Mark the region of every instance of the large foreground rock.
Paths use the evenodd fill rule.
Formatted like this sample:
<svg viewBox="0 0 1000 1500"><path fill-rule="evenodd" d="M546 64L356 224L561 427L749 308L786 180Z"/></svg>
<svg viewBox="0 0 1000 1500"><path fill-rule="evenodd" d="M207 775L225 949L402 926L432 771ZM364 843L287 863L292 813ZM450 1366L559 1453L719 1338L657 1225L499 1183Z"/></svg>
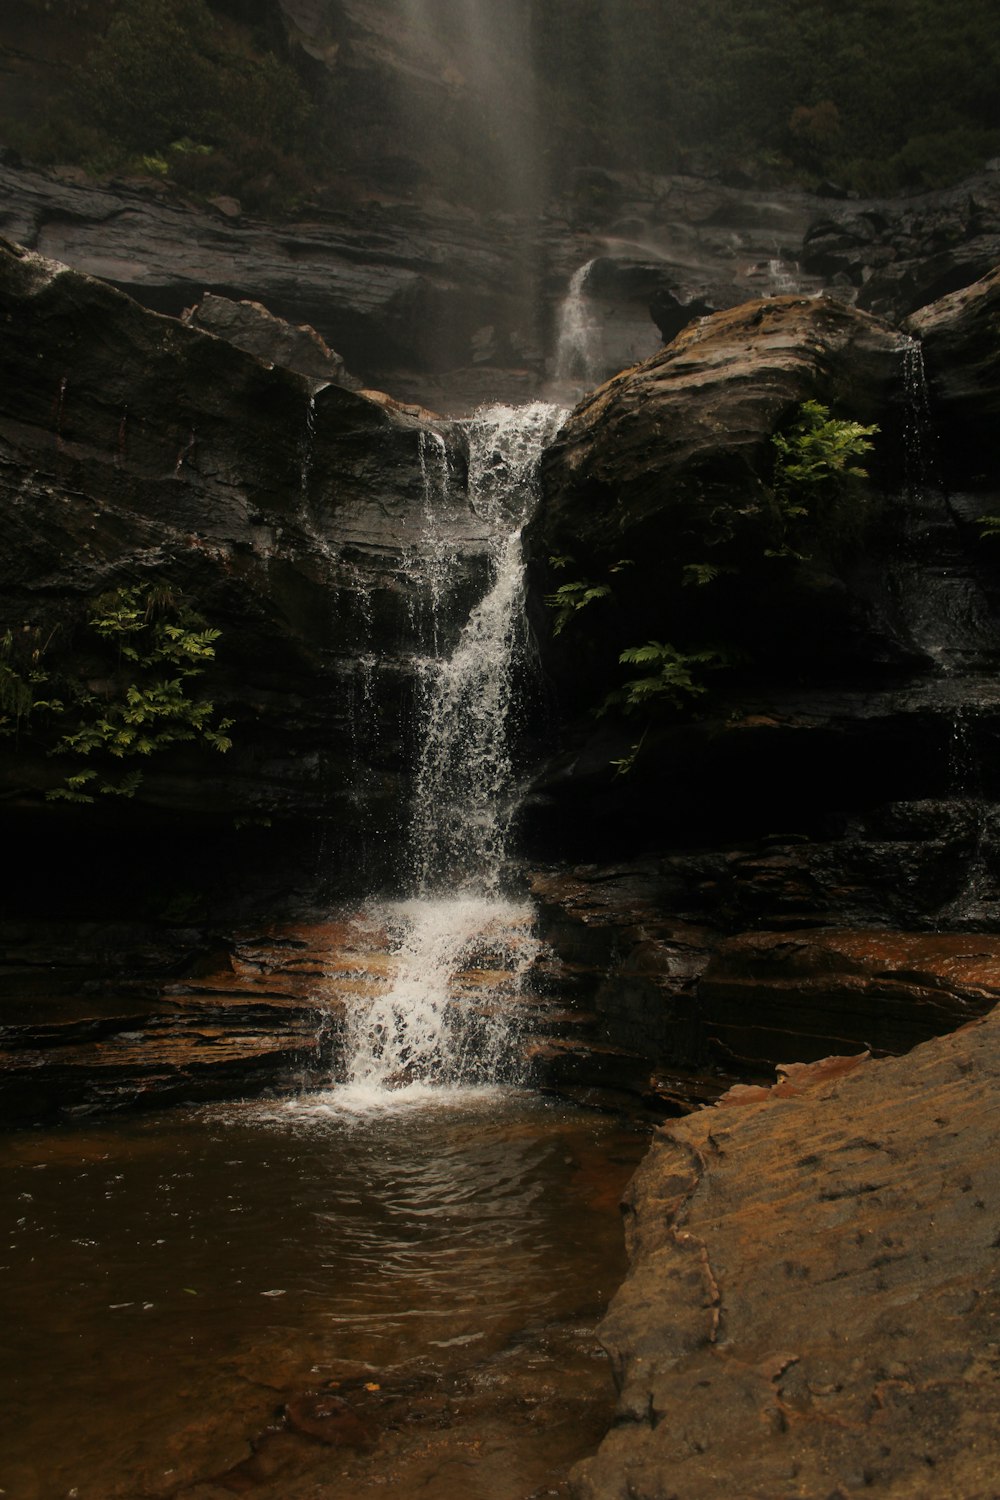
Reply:
<svg viewBox="0 0 1000 1500"><path fill-rule="evenodd" d="M1000 1019L995 1013L902 1058L792 1069L770 1094L740 1108L711 1108L661 1131L629 1194L627 1222L632 1268L601 1330L620 1390L619 1419L598 1453L576 1472L576 1494L583 1500L839 1500L861 1493L926 1500L981 1500L995 1493L1000 1460L997 1354L1000 1323L996 1252L1000 1205Z"/></svg>

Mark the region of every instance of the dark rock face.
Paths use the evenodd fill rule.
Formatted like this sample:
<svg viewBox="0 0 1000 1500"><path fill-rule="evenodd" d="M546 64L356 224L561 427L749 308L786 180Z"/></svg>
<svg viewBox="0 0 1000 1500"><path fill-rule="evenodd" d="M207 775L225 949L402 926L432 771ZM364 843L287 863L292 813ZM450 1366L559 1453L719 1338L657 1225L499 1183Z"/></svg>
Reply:
<svg viewBox="0 0 1000 1500"><path fill-rule="evenodd" d="M910 321L927 329L928 389L920 384L913 339L845 306L783 297L714 316L683 334L660 355L602 387L577 408L546 458L544 500L530 531L535 620L554 707L556 753L540 768L524 813L527 843L541 861L566 856L580 864L531 876L557 976L592 1019L577 1053L554 1064L578 1083L596 1077L603 1048L617 1048L612 1067L623 1088L668 1108L690 1108L735 1077L766 1078L774 1066L845 1050L900 1051L979 1014L996 1000L995 935L1000 887L995 744L1000 727L995 676L1000 644L992 554L969 523L990 500L986 489L949 497L932 477L972 479L953 443L969 363L980 377L965 430L985 449L995 397L990 279ZM788 406L812 396L881 427L868 497L878 519L839 552L812 538L793 567L774 566L754 539L771 435ZM592 711L615 682L620 648L648 640L675 642L687 652L725 632L745 655L693 708L595 720ZM570 576L611 587L556 634L541 596ZM724 564L706 587L685 587L678 568L689 559ZM545 566L552 554L573 556L562 571ZM930 431L940 415L942 442L934 455ZM630 771L615 772L638 744Z"/></svg>
<svg viewBox="0 0 1000 1500"><path fill-rule="evenodd" d="M349 375L340 356L330 350L317 332L307 325L293 327L276 317L260 304L248 301L237 302L209 293L194 307L184 311L182 322L215 334L266 363L273 364L319 381L356 389L360 383Z"/></svg>
<svg viewBox="0 0 1000 1500"><path fill-rule="evenodd" d="M806 194L738 189L692 178L585 173L567 196L539 207L480 215L410 190L366 189L312 205L306 220L269 225L233 215L233 205L194 207L170 200L150 183L89 184L60 175L0 165L0 233L128 292L147 307L177 316L208 292L234 300L252 298L292 324L311 324L362 381L443 411L464 411L484 400L530 400L555 373L560 314L574 272L590 264L585 290L594 331L592 378L603 378L649 355L694 319L762 295L826 289L873 312L897 318L984 275L1000 258L1000 174L990 174L961 188L908 200L840 204ZM294 16L299 44L321 56L338 42L325 35L319 13Z"/></svg>
<svg viewBox="0 0 1000 1500"><path fill-rule="evenodd" d="M108 188L78 185L53 176L0 168L0 234L115 285L148 307L176 316L210 292L234 300L251 297L288 322L312 325L365 383L389 387L395 396L436 404L435 377L475 365L475 338L484 328L492 331L493 399L505 393L504 367L522 372L512 378L511 394L523 393L523 368L534 366L536 391L541 377L541 352L534 347L532 270L516 233L509 237L500 225L478 221L466 211L439 205L434 212L412 204L371 202L316 212L308 222L284 225L249 223L206 209L193 210L131 185ZM448 386L452 399L463 382L459 374Z"/></svg>
<svg viewBox="0 0 1000 1500"><path fill-rule="evenodd" d="M711 1500L724 1491L757 1500L789 1493L811 1500L869 1490L915 1498L940 1493L972 1500L991 1490L998 1463L996 1386L983 1352L995 1335L995 1212L1000 1196L995 1135L1000 1071L1000 1016L994 1015L900 1058L880 1062L837 1059L815 1069L788 1069L785 1081L758 1102L701 1112L660 1132L629 1193L627 1231L632 1268L602 1328L620 1392L618 1420L595 1457L575 1470L575 1493L583 1500Z"/></svg>
<svg viewBox="0 0 1000 1500"><path fill-rule="evenodd" d="M941 449L948 454L950 480L967 483L986 480L990 490L996 487L993 459L997 422L1000 417L1000 270L918 311L904 325L921 343Z"/></svg>
<svg viewBox="0 0 1000 1500"><path fill-rule="evenodd" d="M569 557L563 576L610 584L613 598L594 606L578 623L595 636L582 662L576 620L560 638L545 628L543 610L536 611L550 667L577 701L595 703L618 682L617 651L648 639L707 644L731 634L756 658L782 656L787 672L827 659L862 658L893 651L882 624L827 558L784 568L773 559L778 540L766 491L773 462L772 435L808 399L818 399L863 421L883 418L902 397L903 338L888 326L828 299L778 298L749 304L691 326L660 354L602 387L578 406L545 459L543 505L528 534L537 598L562 581L545 563L551 557ZM707 588L688 586L687 565L707 565L722 578ZM595 642L614 631L611 654Z"/></svg>
<svg viewBox="0 0 1000 1500"><path fill-rule="evenodd" d="M846 856L840 845L771 844L743 849L683 851L612 866L580 866L528 874L548 955L539 966L539 980L570 1005L575 1024L541 1045L546 1079L572 1091L610 1086L649 1109L676 1114L714 1099L735 1080L769 1081L776 1067L840 1052L898 1053L981 1015L1000 999L1000 938L980 931L963 934L845 926L838 909L839 890L827 871ZM879 879L890 893L895 869L909 857L904 844L887 845ZM875 888L852 892L855 914L868 925L879 915ZM826 862L822 878L810 880L810 864ZM781 909L794 892L796 915L792 920ZM967 867L951 847L948 854L966 878Z"/></svg>
<svg viewBox="0 0 1000 1500"><path fill-rule="evenodd" d="M812 225L804 238L802 260L806 270L835 285L839 295L848 295L861 308L896 320L985 276L997 263L1000 198L1000 179L993 173L954 188L918 195L912 199L846 203Z"/></svg>
<svg viewBox="0 0 1000 1500"><path fill-rule="evenodd" d="M994 772L998 700L993 686L1000 642L991 542L982 543L968 521L993 505L987 491L948 498L929 476L964 472L947 440L932 461L931 433L938 412L913 378L915 345L885 324L827 300L780 298L717 315L683 333L663 354L614 380L580 404L545 460L545 497L529 533L533 608L542 657L553 695L559 753L538 774L525 819L532 848L574 859L631 857L635 852L672 846L693 871L706 850L725 850L705 877L715 892L712 918L731 931L743 925L995 923ZM862 529L834 541L803 533L798 560L774 558L766 511L772 433L798 401L818 397L837 413L879 423ZM705 676L696 712L593 719L608 691L626 680L617 655L648 640L671 643L684 653L710 646L730 649L730 667ZM942 392L941 417L959 409L945 394L975 356L948 305L920 316L941 331L929 344L930 401ZM610 593L555 630L544 600L567 577L608 586ZM735 879L748 844L792 845L770 882ZM984 335L981 392L969 418L985 438L995 385ZM932 834L913 809L951 806ZM615 766L641 744L631 772L615 776ZM707 583L685 567L712 564ZM692 912L683 878L677 910ZM557 572L547 561L553 556L571 557Z"/></svg>
<svg viewBox="0 0 1000 1500"><path fill-rule="evenodd" d="M27 623L72 653L86 600L122 585L162 584L190 600L222 635L206 688L221 710L236 721L233 750L225 758L182 750L149 767L126 821L132 826L143 808L225 821L252 816L303 823L316 817L356 830L382 810L395 827L410 730L414 661L433 626L426 599L426 423L385 400L379 402L263 364L216 337L148 312L111 288L10 246L0 255L0 302L3 310L2 491L6 520L3 568L3 625L16 632ZM483 570L486 538L458 483L435 499L440 535L457 560L443 589L437 627L447 639L461 624ZM60 821L38 799L60 777L57 764L30 752L30 736L3 749L6 816L39 812L32 827L41 832ZM461 448L448 461L462 473Z"/></svg>

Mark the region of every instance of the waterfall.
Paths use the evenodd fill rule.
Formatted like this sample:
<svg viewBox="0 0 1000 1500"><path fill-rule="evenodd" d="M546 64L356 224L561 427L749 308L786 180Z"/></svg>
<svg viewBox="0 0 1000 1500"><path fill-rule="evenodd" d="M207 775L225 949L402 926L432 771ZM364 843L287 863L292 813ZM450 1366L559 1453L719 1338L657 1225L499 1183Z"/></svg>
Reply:
<svg viewBox="0 0 1000 1500"><path fill-rule="evenodd" d="M586 284L594 263L591 259L574 272L559 311L553 378L557 386L577 384L582 388L592 385L599 372L601 327L586 291Z"/></svg>
<svg viewBox="0 0 1000 1500"><path fill-rule="evenodd" d="M384 931L392 947L392 972L371 997L354 1008L348 1028L345 1103L361 1105L424 1096L429 1089L494 1082L502 1077L523 980L535 954L530 904L505 895L507 842L514 792L509 736L516 670L525 646L521 531L536 501L538 460L563 415L558 408L540 403L521 408L497 407L478 412L468 423L470 504L491 531L488 586L450 655L423 659L419 750L410 832L414 895L405 901L382 904L370 913L371 928Z"/></svg>

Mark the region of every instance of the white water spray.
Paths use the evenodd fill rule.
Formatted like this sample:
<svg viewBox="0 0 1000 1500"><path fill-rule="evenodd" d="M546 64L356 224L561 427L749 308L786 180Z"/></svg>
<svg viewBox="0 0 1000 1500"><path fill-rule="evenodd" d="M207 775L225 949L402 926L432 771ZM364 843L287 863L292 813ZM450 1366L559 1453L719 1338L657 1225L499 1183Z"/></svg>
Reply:
<svg viewBox="0 0 1000 1500"><path fill-rule="evenodd" d="M530 904L503 898L507 843L513 796L513 775L508 736L517 664L524 645L521 531L535 504L538 459L562 417L558 408L539 403L521 408L497 407L479 412L469 423L469 496L472 506L491 529L490 584L450 656L425 660L421 744L411 828L416 896L372 912L372 925L382 925L394 950L395 974L352 1013L347 1040L347 1086L339 1092L343 1105L363 1108L426 1097L428 1089L487 1084L502 1077L524 977L536 952Z"/></svg>

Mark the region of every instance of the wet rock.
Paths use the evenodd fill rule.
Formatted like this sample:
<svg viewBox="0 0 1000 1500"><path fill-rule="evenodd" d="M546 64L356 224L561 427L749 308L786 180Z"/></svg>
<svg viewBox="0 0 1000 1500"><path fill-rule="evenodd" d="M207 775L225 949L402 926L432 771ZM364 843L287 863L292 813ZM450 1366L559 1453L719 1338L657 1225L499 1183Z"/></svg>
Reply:
<svg viewBox="0 0 1000 1500"><path fill-rule="evenodd" d="M296 1396L287 1402L284 1409L286 1421L293 1430L326 1445L359 1449L368 1448L375 1443L375 1434L370 1424L362 1419L343 1398L329 1392L309 1391Z"/></svg>
<svg viewBox="0 0 1000 1500"><path fill-rule="evenodd" d="M192 602L222 635L205 692L238 725L228 757L180 751L149 765L127 817L102 808L105 826L123 840L140 820L180 814L213 820L221 843L231 836L233 821L308 822L324 814L346 833L378 821L375 807L396 809L403 766L410 765L408 714L414 691L413 662L429 623L424 607L426 471L421 451L430 431L421 417L330 384L317 393L314 381L276 365L270 368L222 339L149 312L106 285L9 245L0 252L0 302L3 314L0 489L7 517L1 628L31 626L70 657L86 649L82 621L89 600L123 585L162 586ZM460 560L442 596L436 628L454 637L485 569L485 532L459 485L442 487L435 503L437 524ZM43 797L66 773L25 734L2 751L5 816L21 816L44 839L71 827L74 812L43 805ZM58 880L68 861L55 846L46 861ZM465 461L453 443L456 472Z"/></svg>
<svg viewBox="0 0 1000 1500"><path fill-rule="evenodd" d="M834 1052L901 1052L985 1013L1000 999L1000 940L994 935L923 934L829 929L821 932L746 933L719 943L701 979L698 991L703 1024L713 1050L735 1070L767 1074L775 1064L814 1060Z"/></svg>
<svg viewBox="0 0 1000 1500"><path fill-rule="evenodd" d="M1000 270L994 270L988 276L916 312L904 325L921 342L938 438L936 458L945 465L951 487L985 476L993 488L992 456L1000 407Z"/></svg>
<svg viewBox="0 0 1000 1500"><path fill-rule="evenodd" d="M535 605L547 664L568 699L596 704L620 679L616 658L623 646L652 639L684 643L709 630L716 641L736 633L745 652L780 654L789 670L839 657L892 653L884 627L828 555L812 557L795 570L775 569L766 490L773 458L771 436L809 398L842 405L860 420L880 419L901 390L903 339L890 327L831 300L784 297L745 305L692 326L660 354L611 381L579 404L543 462L543 503L528 532ZM565 580L582 578L611 589L610 596L590 606L562 635L555 635L541 600ZM723 581L717 588L693 586L684 566L706 562ZM547 563L552 556L564 559L563 579Z"/></svg>
<svg viewBox="0 0 1000 1500"><path fill-rule="evenodd" d="M196 930L33 922L4 926L0 964L4 1000L0 1022L0 1119L5 1124L203 1099L223 1098L326 1081L333 1065L345 1001L359 993L367 957L343 924L288 927L212 940Z"/></svg>
<svg viewBox="0 0 1000 1500"><path fill-rule="evenodd" d="M813 1500L863 1489L921 1498L933 1492L970 1500L989 1492L997 1466L995 1235L1000 1193L995 1119L1000 1085L1000 1020L995 1013L949 1036L928 1042L904 1058L863 1062L846 1072L829 1064L793 1091L781 1088L737 1108L708 1109L661 1130L628 1195L631 1271L601 1329L620 1392L618 1419L596 1456L575 1470L575 1493L583 1500L652 1500L669 1492L680 1500L716 1500L722 1473L727 1492L759 1500L787 1493Z"/></svg>
<svg viewBox="0 0 1000 1500"><path fill-rule="evenodd" d="M559 309L574 271L596 261L591 307L598 333L594 369L601 379L644 357L692 320L758 296L825 289L887 317L899 317L986 274L1000 259L1000 184L992 173L946 193L835 205L820 195L734 187L693 177L584 171L568 194L526 211L476 214L438 194L389 181L416 134L380 156L374 144L386 124L384 108L355 136L367 148L366 180L318 196L305 219L273 225L171 200L150 183L98 183L0 161L0 233L112 283L158 311L178 315L207 292L231 299L252 298L291 323L311 324L365 382L448 411L466 411L481 401L531 399L552 373ZM328 14L291 19L292 40L322 68L335 56L339 83L352 79L356 128L384 87L386 66L401 85L422 94L420 107L436 116L455 102L445 61L438 74L401 69L389 60L395 41L367 5L351 21L352 38L328 39ZM485 355L481 330L493 329Z"/></svg>
<svg viewBox="0 0 1000 1500"><path fill-rule="evenodd" d="M1000 261L1000 187L995 174L985 174L955 187L892 200L864 200L843 204L814 222L804 238L802 261L807 271L838 281L859 307L896 320L981 278Z"/></svg>
<svg viewBox="0 0 1000 1500"><path fill-rule="evenodd" d="M349 375L340 356L329 348L316 330L306 325L293 326L276 317L260 304L252 301L238 301L208 293L197 305L184 311L182 322L215 334L269 364L277 365L315 379L357 390L361 383Z"/></svg>
<svg viewBox="0 0 1000 1500"><path fill-rule="evenodd" d="M656 860L529 873L545 949L536 982L566 1010L566 1019L552 1016L553 1036L537 1040L532 1053L540 1080L564 1090L609 1088L672 1113L716 1099L734 1080L767 1079L778 1066L817 1060L831 1053L898 1053L986 1013L1000 998L1000 936L993 932L942 933L836 926L831 917L839 892L828 879L846 852L835 845L823 852L807 840L725 851L673 851ZM747 884L757 892L757 910L773 912L783 899L798 906L799 916L780 930L731 930L755 921ZM877 879L889 887L906 855L898 844L887 845ZM874 888L846 892L857 911L874 908ZM863 862L856 850L854 875L841 868L840 879L858 879ZM939 831L931 811L923 810L932 832Z"/></svg>
<svg viewBox="0 0 1000 1500"><path fill-rule="evenodd" d="M522 331L534 326L533 263L517 230L445 204L340 201L331 209L314 208L306 222L268 225L164 200L137 186L68 183L50 174L0 167L0 233L44 255L114 284L151 309L177 316L208 293L232 300L251 298L291 324L310 324L367 384L387 388L403 399L425 399L425 378L474 366L474 337L485 324L495 323L503 332L496 345L493 400L504 395L503 365L522 369L527 362ZM441 391L451 408L468 409L459 378ZM534 357L535 391L542 376L541 354Z"/></svg>

